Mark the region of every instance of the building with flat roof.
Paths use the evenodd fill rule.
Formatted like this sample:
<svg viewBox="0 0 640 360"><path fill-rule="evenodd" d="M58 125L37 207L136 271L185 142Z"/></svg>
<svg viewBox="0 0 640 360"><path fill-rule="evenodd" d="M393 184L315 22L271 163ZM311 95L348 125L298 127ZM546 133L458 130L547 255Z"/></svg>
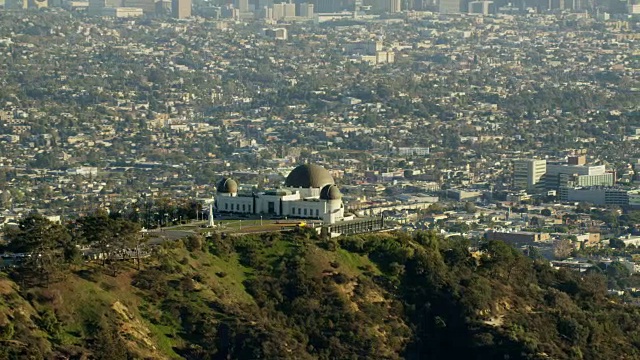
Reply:
<svg viewBox="0 0 640 360"><path fill-rule="evenodd" d="M615 183L615 173L604 173L606 174L592 175L559 174L558 179L558 186L557 191L558 199L565 201L569 200L568 193L569 189L574 188L601 186L613 186Z"/></svg>
<svg viewBox="0 0 640 360"><path fill-rule="evenodd" d="M547 165L546 160L530 159L518 159L513 162L514 167L513 180L513 185L515 189L536 193L544 191L544 185L543 178L547 170Z"/></svg>
<svg viewBox="0 0 640 360"><path fill-rule="evenodd" d="M181 19L191 17L192 4L192 0L172 0L172 15L174 18Z"/></svg>
<svg viewBox="0 0 640 360"><path fill-rule="evenodd" d="M238 9L241 13L244 13L249 12L249 1L247 0L234 0L233 2L234 8Z"/></svg>
<svg viewBox="0 0 640 360"><path fill-rule="evenodd" d="M299 4L299 16L305 18L313 18L314 14L314 4L312 3L305 3L307 2Z"/></svg>
<svg viewBox="0 0 640 360"><path fill-rule="evenodd" d="M571 188L567 189L567 200L569 201L584 202L596 205L616 205L625 206L629 204L629 197L628 190L620 188L610 187L586 187L582 188Z"/></svg>
<svg viewBox="0 0 640 360"><path fill-rule="evenodd" d="M438 12L441 14L460 14L461 12L461 0L439 0L438 3Z"/></svg>
<svg viewBox="0 0 640 360"><path fill-rule="evenodd" d="M513 244L520 245L528 245L536 243L545 242L549 242L551 239L550 234L546 233L528 232L504 232L488 231L485 235L486 240L498 240Z"/></svg>
<svg viewBox="0 0 640 360"><path fill-rule="evenodd" d="M635 189L627 192L628 200L628 206L635 209L639 209L640 207L640 189Z"/></svg>
<svg viewBox="0 0 640 360"><path fill-rule="evenodd" d="M396 147L398 148L394 148L393 152L398 155L403 156L424 156L429 155L430 151L430 148L426 147Z"/></svg>
<svg viewBox="0 0 640 360"><path fill-rule="evenodd" d="M565 201L571 201L579 191L575 191L576 188L603 187L609 187L614 185L616 180L615 173L606 171L605 165L599 165L593 166L584 164L585 160L584 157L569 157L570 164L560 163L547 164L547 170L544 178L545 188L548 190L557 190L558 199ZM569 194L570 189L574 189L570 198Z"/></svg>
<svg viewBox="0 0 640 360"><path fill-rule="evenodd" d="M296 4L290 3L280 2L282 3L276 3L272 5L273 11L273 20L283 20L295 18L296 12Z"/></svg>
<svg viewBox="0 0 640 360"><path fill-rule="evenodd" d="M495 13L495 7L493 1L471 1L468 5L468 13L472 14L476 14L487 15Z"/></svg>
<svg viewBox="0 0 640 360"><path fill-rule="evenodd" d="M564 163L547 163L546 167L545 184L546 189L552 190L550 189L556 190L565 185L561 181L565 175L578 176L599 176L607 174L605 165L572 165ZM585 178L580 181L591 181Z"/></svg>
<svg viewBox="0 0 640 360"><path fill-rule="evenodd" d="M446 196L453 199L457 201L474 200L481 197L482 196L482 192L478 191L467 190L461 189L448 189L446 192Z"/></svg>
<svg viewBox="0 0 640 360"><path fill-rule="evenodd" d="M360 41L347 43L344 47L345 53L347 53L352 61L356 61L368 63L372 65L388 63L393 63L395 60L395 51L387 51L383 50L383 45L382 41L366 40L368 41Z"/></svg>
<svg viewBox="0 0 640 360"><path fill-rule="evenodd" d="M567 162L570 165L585 165L586 163L586 156L584 155L574 155L568 157Z"/></svg>
<svg viewBox="0 0 640 360"><path fill-rule="evenodd" d="M286 28L274 28L272 29L264 29L264 35L267 37L277 40L287 40L288 38L288 32Z"/></svg>
<svg viewBox="0 0 640 360"><path fill-rule="evenodd" d="M143 9L139 8L125 7L117 7L113 8L102 8L102 15L106 17L121 18L126 18L139 17L143 16ZM77 174L81 174L79 171Z"/></svg>
<svg viewBox="0 0 640 360"><path fill-rule="evenodd" d="M368 0L364 2L364 5L371 6L371 9L376 12L391 13L401 12L401 0Z"/></svg>
<svg viewBox="0 0 640 360"><path fill-rule="evenodd" d="M606 169L605 165L574 165L562 163L547 163L547 174L554 176L561 174L593 175L600 175L605 173Z"/></svg>
<svg viewBox="0 0 640 360"><path fill-rule="evenodd" d="M139 8L127 7L116 7L112 8L102 8L102 15L106 17L121 18L126 18L139 17L143 16L143 9Z"/></svg>
<svg viewBox="0 0 640 360"><path fill-rule="evenodd" d="M315 2L316 12L321 13L332 13L340 11L344 9L343 5L341 1L331 0L318 0ZM352 12L349 16L353 16Z"/></svg>
<svg viewBox="0 0 640 360"><path fill-rule="evenodd" d="M49 7L49 0L6 0L4 3L5 8L10 9L40 9Z"/></svg>
<svg viewBox="0 0 640 360"><path fill-rule="evenodd" d="M104 8L108 8L123 7L123 0L89 0L88 12L93 15L102 15L102 11Z"/></svg>
<svg viewBox="0 0 640 360"><path fill-rule="evenodd" d="M138 8L142 9L144 14L147 15L152 15L156 13L156 1L154 0L124 0L124 7L131 8Z"/></svg>

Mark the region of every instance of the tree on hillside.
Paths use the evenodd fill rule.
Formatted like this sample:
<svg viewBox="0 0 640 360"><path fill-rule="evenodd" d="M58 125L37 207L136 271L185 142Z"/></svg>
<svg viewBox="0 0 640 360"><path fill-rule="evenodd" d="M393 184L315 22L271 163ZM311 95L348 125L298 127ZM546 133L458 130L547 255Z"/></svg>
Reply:
<svg viewBox="0 0 640 360"><path fill-rule="evenodd" d="M483 267L488 269L492 275L504 279L508 282L518 273L518 267L522 265L523 257L521 253L518 250L502 241L491 240L486 242L481 245L481 250L483 254L481 263Z"/></svg>
<svg viewBox="0 0 640 360"><path fill-rule="evenodd" d="M112 258L115 247L115 236L117 229L115 225L115 221L111 219L105 211L96 211L95 213L79 219L78 222L78 228L81 239L88 244L98 249L104 266L106 265L107 260Z"/></svg>
<svg viewBox="0 0 640 360"><path fill-rule="evenodd" d="M472 214L476 212L478 210L473 202L465 202L464 207L466 212L470 214Z"/></svg>
<svg viewBox="0 0 640 360"><path fill-rule="evenodd" d="M44 280L47 284L51 281L52 277L57 274L65 262L66 249L72 246L70 241L71 237L66 228L61 225L52 222L40 215L33 213L24 218L20 221L17 229L9 230L4 233L9 243L8 250L13 252L22 254L22 260L19 267L21 273L25 276L30 276L37 282Z"/></svg>
<svg viewBox="0 0 640 360"><path fill-rule="evenodd" d="M589 213L591 210L591 206L588 204L584 202L580 202L577 206L575 210L578 213Z"/></svg>
<svg viewBox="0 0 640 360"><path fill-rule="evenodd" d="M445 209L441 204L437 203L433 203L427 208L425 212L428 214L442 214L445 210Z"/></svg>
<svg viewBox="0 0 640 360"><path fill-rule="evenodd" d="M609 264L601 263L598 264L598 267L604 271L604 275L606 275L608 282L609 288L614 288L623 289L628 285L631 274L630 270L624 265L618 261L614 261Z"/></svg>
<svg viewBox="0 0 640 360"><path fill-rule="evenodd" d="M626 243L622 240L617 238L613 238L609 240L609 247L612 248L617 249L621 249L625 248Z"/></svg>
<svg viewBox="0 0 640 360"><path fill-rule="evenodd" d="M571 253L574 249L573 245L570 239L564 238L566 239L561 239L555 242L554 245L553 249L554 257L557 259L565 259L571 255Z"/></svg>
<svg viewBox="0 0 640 360"><path fill-rule="evenodd" d="M79 236L81 240L99 251L104 267L108 264L114 265L114 260L126 257L127 250L131 250L136 248L138 244L140 227L139 225L123 218L113 219L104 211L96 211L95 213L79 219L78 224ZM111 267L115 275L117 271L116 266Z"/></svg>
<svg viewBox="0 0 640 360"><path fill-rule="evenodd" d="M119 251L123 259L131 257L126 254L131 254L132 249L136 249L135 256L138 262L138 269L140 266L140 260L139 247L141 240L141 235L140 233L141 227L139 223L133 222L122 218L115 221L116 233L116 251Z"/></svg>

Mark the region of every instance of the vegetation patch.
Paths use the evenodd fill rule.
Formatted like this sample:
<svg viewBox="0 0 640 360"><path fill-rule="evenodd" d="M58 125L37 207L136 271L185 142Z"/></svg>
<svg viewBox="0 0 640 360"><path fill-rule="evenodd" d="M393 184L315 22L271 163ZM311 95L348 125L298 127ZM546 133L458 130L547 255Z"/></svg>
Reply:
<svg viewBox="0 0 640 360"><path fill-rule="evenodd" d="M58 248L42 248L37 241L53 246L45 236L29 238L34 232L12 234L25 245L52 255L53 263L33 262L34 268L18 267L0 281L0 358L30 359L67 358L115 359L133 358L198 359L324 359L349 358L420 359L424 358L525 359L559 359L640 358L639 309L607 296L607 282L622 286L631 275L616 265L583 273L552 269L546 262L530 258L502 242L483 242L479 252L469 253L470 244L464 239L444 239L430 232L358 235L331 240L304 228L285 233L271 233L230 236L214 232L208 239L195 233L177 241L167 241L153 249L151 256L140 262L134 260L77 262ZM67 237L64 230L36 219L35 226L54 233L63 248ZM116 226L117 222L107 221L105 226ZM106 218L93 217L94 224Z"/></svg>

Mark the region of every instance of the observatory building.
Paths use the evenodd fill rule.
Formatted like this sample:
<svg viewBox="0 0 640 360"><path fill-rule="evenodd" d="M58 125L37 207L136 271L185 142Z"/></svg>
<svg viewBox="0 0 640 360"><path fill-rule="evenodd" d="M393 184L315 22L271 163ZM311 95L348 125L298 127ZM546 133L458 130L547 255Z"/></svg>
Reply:
<svg viewBox="0 0 640 360"><path fill-rule="evenodd" d="M326 224L333 224L345 220L342 196L330 173L321 166L313 164L305 164L297 167L287 176L284 186L280 188L252 194L238 194L238 183L232 179L224 178L217 183L217 195L215 199L215 207L218 212L242 214L269 214L275 216L298 218L320 219Z"/></svg>

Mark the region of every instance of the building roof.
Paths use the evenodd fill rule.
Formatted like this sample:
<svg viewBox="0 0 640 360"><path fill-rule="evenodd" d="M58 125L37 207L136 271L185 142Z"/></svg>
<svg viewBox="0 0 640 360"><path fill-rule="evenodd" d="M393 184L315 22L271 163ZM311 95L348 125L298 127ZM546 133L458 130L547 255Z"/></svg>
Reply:
<svg viewBox="0 0 640 360"><path fill-rule="evenodd" d="M321 188L329 184L335 184L334 179L328 171L321 166L313 164L305 164L297 167L288 175L285 181L285 186L299 188Z"/></svg>
<svg viewBox="0 0 640 360"><path fill-rule="evenodd" d="M218 182L217 187L217 191L223 193L237 193L238 189L238 185L237 182L231 179L227 178L223 178Z"/></svg>

